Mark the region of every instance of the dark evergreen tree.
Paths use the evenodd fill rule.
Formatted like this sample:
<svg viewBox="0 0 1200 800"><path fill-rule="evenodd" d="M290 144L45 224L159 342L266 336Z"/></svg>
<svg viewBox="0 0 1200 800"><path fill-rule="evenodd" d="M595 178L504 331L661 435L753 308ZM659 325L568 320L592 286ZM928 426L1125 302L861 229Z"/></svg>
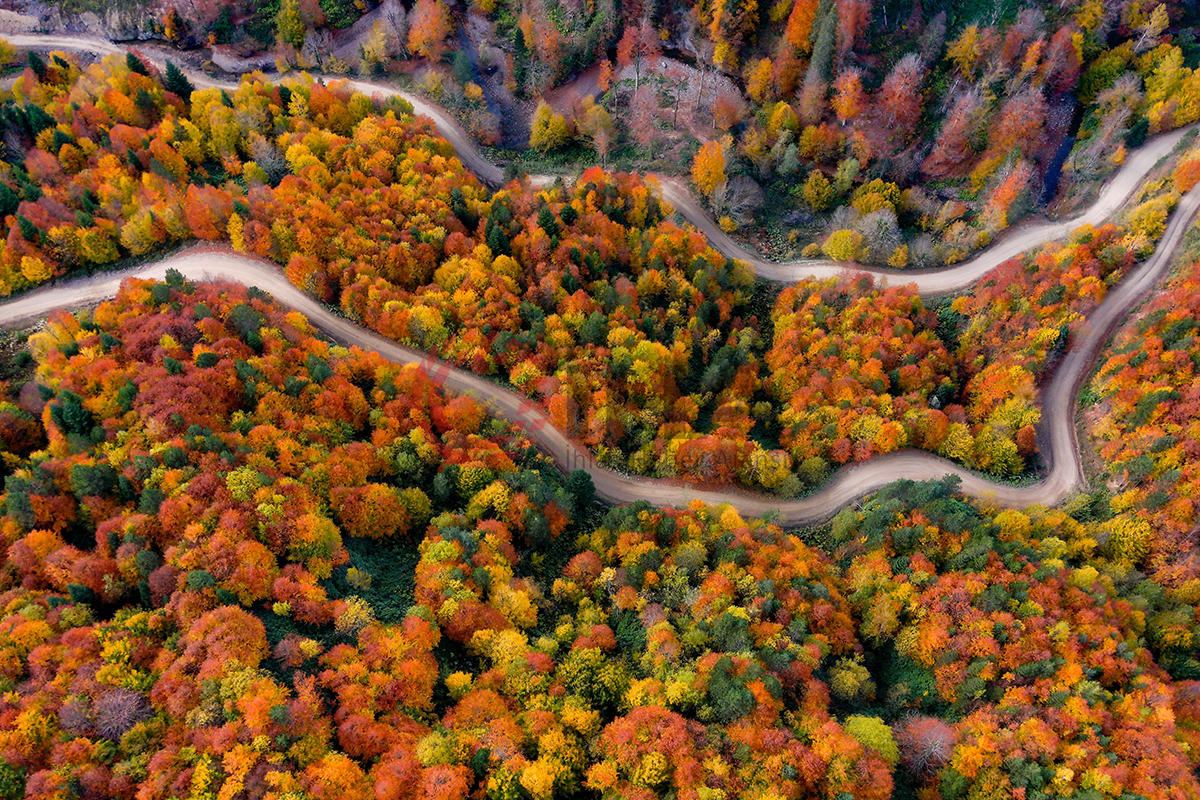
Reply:
<svg viewBox="0 0 1200 800"><path fill-rule="evenodd" d="M189 80L174 62L168 61L166 67L164 86L166 90L175 94L185 101L190 102L191 95L194 90L193 86Z"/></svg>
<svg viewBox="0 0 1200 800"><path fill-rule="evenodd" d="M149 76L149 71L144 62L132 52L126 52L126 64L130 71L145 76Z"/></svg>

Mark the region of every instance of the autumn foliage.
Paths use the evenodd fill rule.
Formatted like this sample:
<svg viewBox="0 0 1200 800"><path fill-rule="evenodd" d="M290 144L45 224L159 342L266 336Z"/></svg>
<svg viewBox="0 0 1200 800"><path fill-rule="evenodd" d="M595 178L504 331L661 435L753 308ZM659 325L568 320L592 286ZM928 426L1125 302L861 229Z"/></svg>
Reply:
<svg viewBox="0 0 1200 800"><path fill-rule="evenodd" d="M750 797L1200 797L1194 489L1196 276L1189 268L1117 342L1088 391L1109 484L1058 509L1003 510L964 501L951 482L895 485L846 509L823 529L794 533L723 507L599 507L586 473L559 475L524 435L468 397L448 397L423 370L327 343L304 318L239 285L133 281L97 310L55 314L26 342L37 367L28 392L0 389L0 546L0 796L361 798ZM129 60L34 60L5 97L0 123L19 158L0 166L0 293L198 238L278 262L293 283L377 332L513 386L608 467L795 495L840 465L915 446L995 474L1022 475L1035 457L1038 386L1108 289L1158 239L1177 196L1153 180L1123 219L1004 263L963 296L936 302L852 276L769 292L687 227L641 178L589 169L570 187L484 189L409 109L304 77L190 92ZM865 2L697 5L692 13L719 69L739 68L766 19L783 31L748 71L761 113L741 126L741 97L726 97L712 122L739 137L702 146L692 169L698 186L730 205L751 174L793 189L814 212L844 206L825 248L842 259L911 263L901 226L938 236L912 263L959 260L1026 209L1046 157L1056 103L1080 81L1114 110L1112 62L1144 77L1147 123L1156 129L1193 119L1196 79L1173 44L1156 45L1167 11L1132 8L1102 30L1085 3L1055 27L1025 11L1007 28L954 30L950 47L849 66L882 15ZM522 38L527 85L554 82L569 53L619 40L610 5L583 9L531 3L509 27ZM634 68L639 114L655 104L657 83L642 79L663 40L647 9L626 9L618 61ZM456 24L445 4L420 0L409 14L409 49L437 62ZM927 156L920 122L955 74L950 117ZM951 200L909 188L895 169L960 182ZM280 15L315 25L316 12L354 16L333 2L285 4ZM541 116L547 151L571 136L568 121L548 109ZM1082 58L1136 32L1145 49L1118 43L1086 68ZM1180 190L1196 181L1188 160L1170 177ZM564 32L592 18L601 22L577 43ZM1103 139L1103 120L1088 118L1082 134Z"/></svg>
<svg viewBox="0 0 1200 800"><path fill-rule="evenodd" d="M1194 264L1182 269L1132 323L1116 336L1091 385L1089 397L1099 402L1089 415L1089 429L1108 468L1112 512L1117 516L1105 526L1109 536L1105 546L1106 554L1115 561L1149 571L1165 589L1172 608L1153 618L1153 640L1177 666L1195 665L1194 648L1197 619L1192 610L1200 583L1197 558L1192 545L1197 514L1190 487L1196 482L1196 448L1194 444L1196 344L1193 335L1197 269Z"/></svg>
<svg viewBox="0 0 1200 800"><path fill-rule="evenodd" d="M1155 662L1174 645L1137 640L1147 621L1119 583L1128 573L1095 539L1097 525L1055 510L983 512L957 496L953 482L897 485L838 515L827 532L828 554L761 520L747 520L727 506L656 510L643 503L594 515L584 478L560 479L518 433L484 420L469 399L447 399L422 371L320 342L304 318L238 286L191 284L173 273L165 283L127 281L116 300L80 317L61 314L30 341L46 393L46 447L14 462L0 519L8 550L1 584L0 747L5 779L29 793L69 780L105 797L169 797L188 792L399 798L418 792L454 797L509 792L544 798L582 790L608 797L761 793L886 799L902 786L928 793L1000 784L1006 792L1041 784L1066 795L1096 781L1153 798L1194 794L1192 684L1175 680ZM383 536L348 510L360 495L371 498ZM1140 589L1138 607L1159 616L1178 612L1160 596L1148 610ZM184 402L162 404L156 386L166 381ZM221 392L188 393L199 381Z"/></svg>

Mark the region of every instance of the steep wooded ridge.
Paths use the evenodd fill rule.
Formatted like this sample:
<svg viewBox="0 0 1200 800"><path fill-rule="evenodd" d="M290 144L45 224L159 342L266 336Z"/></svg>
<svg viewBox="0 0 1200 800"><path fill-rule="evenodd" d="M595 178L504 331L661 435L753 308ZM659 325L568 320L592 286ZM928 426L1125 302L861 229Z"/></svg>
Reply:
<svg viewBox="0 0 1200 800"><path fill-rule="evenodd" d="M1019 487L995 482L929 453L907 451L879 456L865 463L841 469L829 483L805 499L786 501L731 491L707 491L660 479L627 476L596 465L590 455L549 424L549 418L524 398L485 379L385 339L335 315L290 284L274 266L232 253L205 251L181 254L132 271L58 286L0 305L0 325L43 316L52 310L113 297L125 277L162 278L172 268L195 280L228 279L259 287L308 316L312 322L342 342L376 352L397 363L421 364L445 388L474 395L496 414L524 428L564 471L584 468L592 477L598 494L610 502L624 504L645 500L659 506L684 506L696 499L712 505L728 503L749 517L777 511L781 525L806 525L829 518L845 505L899 479L928 480L954 475L960 478L962 492L1018 509L1036 504L1055 506L1081 487L1083 474L1074 425L1074 402L1079 385L1093 365L1101 347L1130 309L1163 277L1200 204L1200 194L1193 189L1181 203L1153 256L1115 290L1089 321L1088 332L1078 339L1042 393L1044 438L1049 447L1042 452L1050 467L1042 479L1035 484Z"/></svg>
<svg viewBox="0 0 1200 800"><path fill-rule="evenodd" d="M564 470L586 468L603 498L619 504L645 500L661 506L683 506L695 498L711 504L730 503L743 514L757 516L775 510L784 525L800 525L826 519L850 502L897 479L925 480L954 474L961 479L963 492L1018 508L1035 504L1056 505L1081 486L1082 470L1073 421L1074 395L1104 342L1131 307L1162 277L1200 202L1193 191L1180 204L1152 257L1106 298L1042 392L1041 436L1047 472L1040 482L1022 488L995 482L927 453L901 450L842 470L818 491L803 499L786 501L729 491L705 491L663 480L626 476L596 465L590 456L551 424L527 399L417 351L400 346L332 314L289 283L275 267L233 254L196 252L161 261L132 273L142 277L161 276L171 267L192 278L225 278L259 286L309 316L312 321L340 340L377 352L399 363L422 363L449 388L483 398L501 416L524 427ZM1074 224L1099 222L1125 199L1154 164L1176 145L1185 132L1177 131L1155 139L1131 157L1090 209L1076 221L1021 231L960 267L914 277L922 292L944 292L970 284L1012 255L1053 235L1063 235ZM122 276L60 286L0 306L0 320L7 323L42 315L54 308L92 301L114 295ZM482 158L461 130L445 115L424 105L414 107L433 112L432 118L468 165L474 165L486 180L500 172ZM713 225L710 218L676 189L664 192L729 258L746 255ZM750 258L761 276L777 279L827 275L843 269L832 264L771 265L759 258ZM12 37L22 46L93 48L105 53L116 47L68 37ZM351 83L358 91L409 96L376 84Z"/></svg>
<svg viewBox="0 0 1200 800"><path fill-rule="evenodd" d="M856 265L852 269L878 280L912 283L922 295L950 294L968 288L999 263L1045 242L1063 237L1075 228L1086 224L1097 225L1111 216L1129 198L1145 176L1161 159L1168 155L1195 126L1189 126L1155 136L1129 154L1122 166L1105 184L1096 201L1087 210L1072 219L1059 222L1022 226L1002 234L1001 239L969 260L952 267L927 271L880 270ZM683 185L674 179L648 174L652 186L657 184L662 197L693 226L702 231L712 244L726 256L747 262L760 278L788 283L808 278L829 278L845 274L848 263L818 259L778 262L767 260L733 240ZM432 120L440 134L452 145L462 163L488 185L499 186L503 181L503 170L485 158L473 140L448 113L415 94L382 84L348 79L348 86L369 96L399 97L411 103L415 112ZM86 37L24 34L6 37L18 47L46 49L58 48L104 54L128 52L120 45ZM236 88L236 83L222 82L188 72L197 87ZM531 175L533 185L551 185L557 175ZM156 60L156 66L164 70L165 62Z"/></svg>
<svg viewBox="0 0 1200 800"><path fill-rule="evenodd" d="M851 274L773 286L690 226L677 224L653 184L619 170L589 169L570 185L485 187L407 102L295 76L196 90L176 68L159 75L136 52L87 63L52 51L0 92L0 295L0 619L0 800L1200 800L1200 555L1194 533L1200 478L1200 262L1184 266L1160 292L1161 276L1195 247L1200 146L1149 171L1120 214L998 263L961 295L925 301L916 289ZM229 26L273 18L288 42L321 13L340 23L357 15L352 0L267 0L240 17L235 4L199 0L188 7ZM996 96L1024 95L1022 80L1061 83L1073 52L1112 43L1059 36L1003 58L1029 67ZM868 0L794 0L796 10L820 10L826 57L868 11ZM911 205L872 173L858 213L886 221L892 201L912 234ZM585 7L525 0L528 32L577 21ZM723 45L757 12L754 2L703 7ZM444 0L416 0L410 12L418 39L435 39L450 15ZM1108 459L1083 492L1074 416ZM1047 473L1033 486L1005 487L953 463L1015 476L1039 455ZM1031 10L1010 40L1020 47L1039 30ZM1093 3L1069 14L1111 18L1114 4ZM1000 50L995 31L977 31L981 52ZM533 86L547 58L524 57ZM586 12L607 20L613 4L597 0ZM761 11L782 22L788 2Z"/></svg>

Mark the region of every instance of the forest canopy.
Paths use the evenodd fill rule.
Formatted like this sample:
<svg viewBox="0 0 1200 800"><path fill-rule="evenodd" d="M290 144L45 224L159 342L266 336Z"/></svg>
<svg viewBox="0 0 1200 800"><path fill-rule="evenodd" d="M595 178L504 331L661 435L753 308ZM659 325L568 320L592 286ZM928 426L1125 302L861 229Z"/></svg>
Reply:
<svg viewBox="0 0 1200 800"><path fill-rule="evenodd" d="M402 100L373 101L345 86L296 77L272 86L261 75L245 77L235 91L185 89L169 75L158 76L136 57L110 57L84 68L57 54L40 71L27 68L0 113L7 135L27 148L24 160L0 168L0 188L12 201L0 250L0 292L16 291L191 239L228 242L235 250L279 262L291 282L379 333L511 386L541 405L555 426L592 450L600 464L641 474L747 487L789 498L823 482L835 468L907 447L922 448L1000 477L1028 474L1036 461L1036 386L1112 281L1151 250L1190 173L1147 184L1124 219L1012 260L962 297L932 309L905 286L884 289L854 278L831 282L804 281L777 294L674 216L650 179L591 168L570 186L535 188L519 181L490 193ZM875 179L858 198L868 204L899 202L896 188ZM1036 304L1011 301L1016 285Z"/></svg>
<svg viewBox="0 0 1200 800"><path fill-rule="evenodd" d="M115 299L0 338L0 798L612 799L855 798L1200 798L1200 581L1195 502L1198 267L1189 261L1114 339L1082 393L1082 428L1102 463L1088 489L1055 508L1009 508L961 494L957 480L893 483L813 528L789 530L726 506L605 505L586 471L558 472L526 431L445 390L423 369L329 341L309 320L253 287L184 279L125 280ZM609 469L791 498L822 486L837 468L913 447L1000 479L1029 479L1038 470L1039 389L1114 285L1153 251L1175 206L1200 175L1194 136L1136 190L1121 213L1004 262L956 297L923 298L913 286L857 274L772 287L676 216L654 177L590 167L571 183L484 185L407 102L300 75L246 75L234 89L196 88L175 64L161 72L135 53L96 61L35 53L0 98L0 296L148 258L195 240L275 264L290 282L355 323L517 391ZM483 120L483 90L450 47L468 14L504 32L514 94L536 94L599 58L615 93L581 102L572 119L545 104L535 111L533 148L546 155L587 144L605 163L609 137L626 135L653 155L680 116L695 129L696 110L654 70L690 19L705 81L740 77L746 95L720 95L689 172L725 230L738 230L762 187L829 224L807 254L905 269L959 261L1033 206L1076 110L1080 124L1065 179L1104 175L1147 135L1195 120L1195 41L1168 28L1195 13L1172 2L997 10L989 25L946 3L901 4L912 35L892 35L898 5L850 0L662 8L644 4L447 3L419 0L390 33L376 26L360 57L375 72L403 54L453 68L469 110ZM263 36L287 63L338 66L322 32L349 28L369 4L284 0L253 11L232 4L194 3L214 41ZM180 39L195 20L163 20Z"/></svg>
<svg viewBox="0 0 1200 800"><path fill-rule="evenodd" d="M970 796L985 787L1004 796L1196 796L1198 664L1182 645L1199 627L1185 589L1166 589L1130 567L1122 552L1096 543L1100 524L1078 510L995 511L962 499L953 482L896 484L839 516L814 540L722 507L656 510L643 503L601 510L584 475L559 476L520 433L486 418L474 400L447 397L418 369L324 343L302 317L241 286L193 284L174 274L164 283L127 280L118 297L90 314L58 314L30 342L43 402L40 450L9 449L1 531L7 543L0 625L8 632L0 666L0 767L7 796L105 796L387 797L745 796L768 790L787 796ZM1175 634L1145 638L1169 619Z"/></svg>

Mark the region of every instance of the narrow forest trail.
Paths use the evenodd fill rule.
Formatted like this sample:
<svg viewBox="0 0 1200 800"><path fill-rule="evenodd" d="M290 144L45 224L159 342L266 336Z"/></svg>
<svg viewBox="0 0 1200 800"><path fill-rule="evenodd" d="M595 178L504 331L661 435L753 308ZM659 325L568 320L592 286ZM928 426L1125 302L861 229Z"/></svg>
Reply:
<svg viewBox="0 0 1200 800"><path fill-rule="evenodd" d="M826 520L844 506L898 479L926 480L958 475L964 493L1010 507L1059 504L1083 485L1083 470L1074 427L1074 408L1079 386L1117 325L1167 271L1178 246L1200 207L1199 187L1181 199L1153 255L1107 295L1042 391L1043 458L1049 469L1038 483L1020 487L998 483L924 451L899 451L840 469L821 489L808 497L789 501L738 490L709 491L678 482L622 474L596 465L589 452L567 438L527 399L488 380L391 341L335 315L289 283L278 266L228 251L196 248L132 270L65 282L0 304L0 325L7 326L44 316L54 309L96 302L113 296L126 277L162 278L171 267L193 280L224 279L257 286L308 317L314 323L339 341L373 351L394 362L418 364L447 389L475 396L497 415L521 427L565 471L581 468L590 473L599 496L615 504L645 500L659 506L683 506L697 499L709 504L728 503L748 517L777 511L780 524L797 526ZM943 293L966 287L1009 257L1087 222L1098 223L1120 206L1155 163L1172 150L1186 132L1178 131L1158 137L1133 154L1087 213L1069 222L1024 228L963 265L941 272L899 276L915 280L921 293ZM678 183L663 182L663 194L727 256L748 260L765 279L793 281L811 275L839 274L842 266L819 262L773 264L743 250L718 229ZM483 179L500 172L477 152L461 129L442 112L423 102L413 102L418 113L427 113L459 152L468 168L486 164ZM67 37L9 36L9 41L19 46L81 49L105 53L123 50L111 43ZM405 93L370 83L351 81L357 90L374 94L384 92L419 101ZM189 76L199 85L215 85L199 76ZM895 279L898 273L873 273Z"/></svg>

